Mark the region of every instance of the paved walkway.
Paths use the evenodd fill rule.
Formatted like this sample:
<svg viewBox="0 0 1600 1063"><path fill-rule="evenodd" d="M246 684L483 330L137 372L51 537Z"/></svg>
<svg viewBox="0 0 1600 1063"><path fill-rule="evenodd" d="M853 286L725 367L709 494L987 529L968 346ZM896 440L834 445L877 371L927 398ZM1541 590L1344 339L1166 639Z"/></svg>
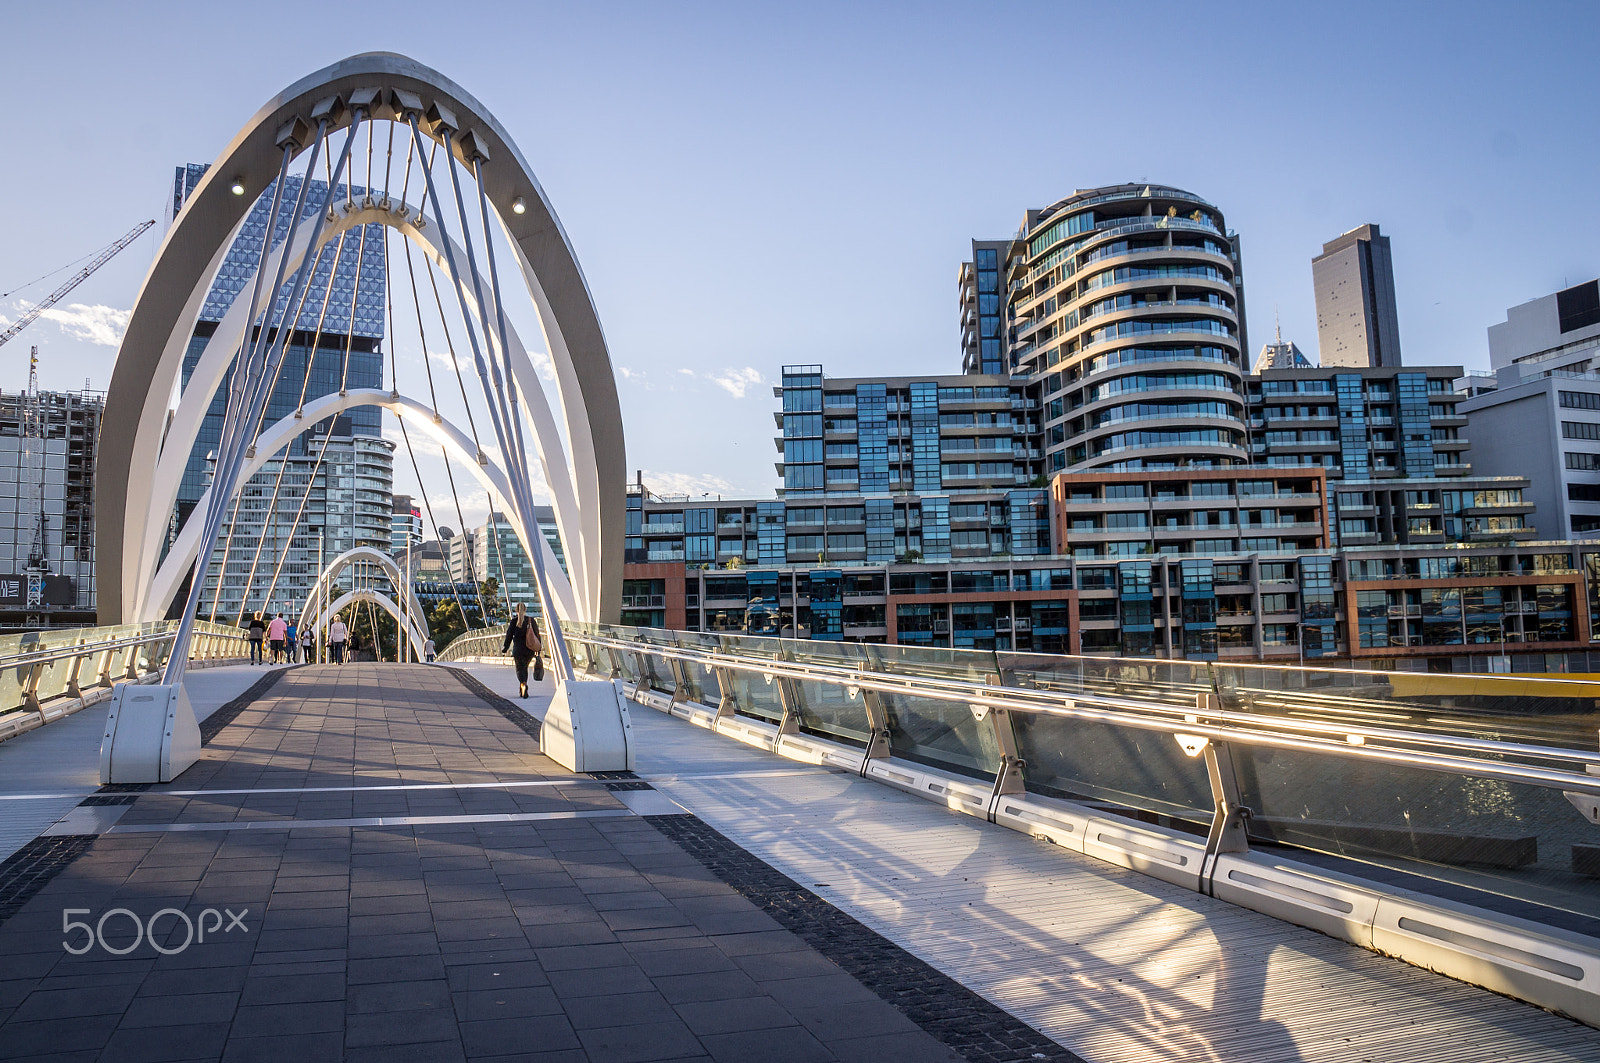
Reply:
<svg viewBox="0 0 1600 1063"><path fill-rule="evenodd" d="M642 706L632 707L640 775L735 842L880 933L1094 1063L1189 1061L1519 1061L1600 1060L1600 1031L1313 932L974 819L853 774L781 759ZM468 669L495 690L514 691L509 667L478 664Z"/></svg>
<svg viewBox="0 0 1600 1063"><path fill-rule="evenodd" d="M96 837L42 838L27 851L47 861L59 842L59 868L0 928L0 1058L133 1060L506 1059L625 1061L666 1060L956 1060L952 1050L734 890L660 824L694 822L641 784L570 775L537 752L532 721L515 706L486 702L448 670L431 666L355 665L294 669L216 735L200 762L173 784L88 799L104 820ZM63 914L100 930L63 933ZM165 912L142 941L134 928ZM966 1058L1034 1058L1027 1052ZM205 935L191 941L185 916Z"/></svg>
<svg viewBox="0 0 1600 1063"><path fill-rule="evenodd" d="M5 859L78 805L83 798L99 788L99 750L110 702L105 700L65 718L0 744L0 860ZM185 681L196 714L202 720L261 678L267 669L245 665L192 671Z"/></svg>

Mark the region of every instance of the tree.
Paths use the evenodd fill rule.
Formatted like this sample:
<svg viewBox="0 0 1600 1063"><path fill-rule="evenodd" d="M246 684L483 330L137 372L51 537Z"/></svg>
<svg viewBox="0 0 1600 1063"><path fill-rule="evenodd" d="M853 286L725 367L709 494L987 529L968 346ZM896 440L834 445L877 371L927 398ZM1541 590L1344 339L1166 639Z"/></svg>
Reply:
<svg viewBox="0 0 1600 1063"><path fill-rule="evenodd" d="M436 651L441 652L453 640L467 630L467 625L454 598L439 601L428 614L429 631L435 643Z"/></svg>
<svg viewBox="0 0 1600 1063"><path fill-rule="evenodd" d="M492 626L504 615L501 606L498 581L493 576L480 582L480 596L486 614L482 619L482 626Z"/></svg>

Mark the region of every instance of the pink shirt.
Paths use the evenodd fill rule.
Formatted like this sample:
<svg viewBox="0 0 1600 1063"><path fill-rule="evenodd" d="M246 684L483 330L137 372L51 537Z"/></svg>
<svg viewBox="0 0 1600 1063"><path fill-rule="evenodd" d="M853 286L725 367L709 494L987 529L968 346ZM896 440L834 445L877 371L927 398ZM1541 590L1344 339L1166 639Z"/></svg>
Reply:
<svg viewBox="0 0 1600 1063"><path fill-rule="evenodd" d="M280 641L285 639L287 631L287 623L282 617L275 617L270 623L268 627L268 639L274 641Z"/></svg>

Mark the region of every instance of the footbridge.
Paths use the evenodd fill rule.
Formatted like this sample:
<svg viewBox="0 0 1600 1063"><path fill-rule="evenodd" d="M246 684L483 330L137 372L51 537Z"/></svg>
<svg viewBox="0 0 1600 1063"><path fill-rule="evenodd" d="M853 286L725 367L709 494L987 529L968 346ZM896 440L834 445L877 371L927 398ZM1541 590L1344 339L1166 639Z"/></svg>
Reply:
<svg viewBox="0 0 1600 1063"><path fill-rule="evenodd" d="M355 55L298 81L261 107L202 176L169 229L132 313L108 397L96 507L101 627L0 637L0 1057L119 1060L972 1061L1600 1061L1600 683L871 646L620 627L626 464L611 358L573 247L524 156L489 110L453 81L401 55ZM465 526L464 484L512 531L534 574L516 599L541 619L548 675L522 696L506 646L505 558L466 550L473 592L455 595L449 628L417 600L410 564L326 527L370 503L337 454L383 446L416 482L435 535L444 516ZM252 665L242 619L281 611L326 640L335 615L367 624L369 661ZM205 495L176 523L181 482L209 430ZM362 269L383 263L382 315L358 321ZM349 427L360 410L389 420L399 438L358 440ZM352 378L356 354L379 356L378 386ZM417 659L429 636L444 647L437 663Z"/></svg>

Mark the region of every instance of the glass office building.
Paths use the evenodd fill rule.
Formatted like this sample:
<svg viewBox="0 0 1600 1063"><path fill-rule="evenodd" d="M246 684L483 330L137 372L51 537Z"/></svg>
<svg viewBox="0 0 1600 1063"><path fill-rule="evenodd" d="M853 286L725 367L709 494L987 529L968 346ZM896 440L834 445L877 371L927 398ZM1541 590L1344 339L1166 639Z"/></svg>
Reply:
<svg viewBox="0 0 1600 1063"><path fill-rule="evenodd" d="M358 406L309 428L241 489L241 497L258 501L241 512L261 512L259 525L241 518L231 530L234 552L281 549L286 559L270 608L297 608L315 575L315 558L329 559L356 544L389 550L392 497L392 446L381 439L381 410ZM328 242L318 256L299 307L281 371L266 402L264 426L290 415L305 402L350 388L381 388L385 318L384 230L380 225L359 226ZM183 363L183 385L187 384L209 340L237 298L248 299L265 238L275 189L271 184L251 208L207 295ZM231 369L204 416L180 485L174 526L181 528L209 484L226 412ZM267 587L252 583L249 596L244 591L249 569L263 566L248 559L239 573L238 557L230 557L218 616L269 606L253 598ZM272 235L273 247L288 237L293 206L305 179L295 174L285 180L280 211ZM176 169L170 206L174 217L206 171L204 166L190 164ZM302 218L312 218L321 207L328 185L313 179L307 188ZM293 516L275 512L285 505L303 507L303 526L289 541L287 528L275 530L275 522ZM280 320L287 314L293 279L276 294L272 320ZM222 550L216 551L206 582L214 588L221 577ZM365 189L340 185L334 194L360 196ZM326 447L328 459L313 477L318 452Z"/></svg>

